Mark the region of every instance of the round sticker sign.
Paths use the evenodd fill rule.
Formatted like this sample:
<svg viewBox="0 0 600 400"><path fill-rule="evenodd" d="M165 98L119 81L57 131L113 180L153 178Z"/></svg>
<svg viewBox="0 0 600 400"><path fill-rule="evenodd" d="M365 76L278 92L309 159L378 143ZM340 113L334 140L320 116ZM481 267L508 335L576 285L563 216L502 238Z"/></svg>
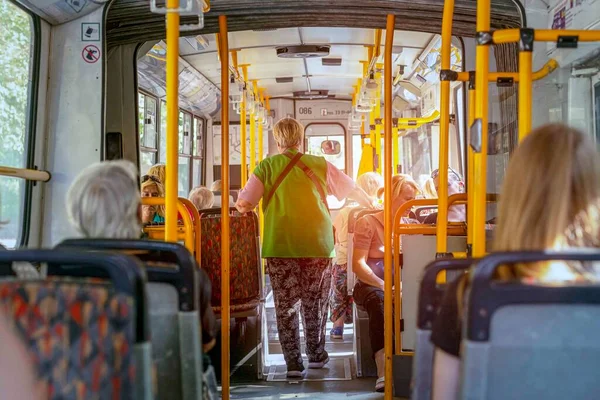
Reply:
<svg viewBox="0 0 600 400"><path fill-rule="evenodd" d="M91 64L95 63L99 60L100 56L100 51L98 47L94 45L89 45L85 46L82 52L82 57L84 61Z"/></svg>

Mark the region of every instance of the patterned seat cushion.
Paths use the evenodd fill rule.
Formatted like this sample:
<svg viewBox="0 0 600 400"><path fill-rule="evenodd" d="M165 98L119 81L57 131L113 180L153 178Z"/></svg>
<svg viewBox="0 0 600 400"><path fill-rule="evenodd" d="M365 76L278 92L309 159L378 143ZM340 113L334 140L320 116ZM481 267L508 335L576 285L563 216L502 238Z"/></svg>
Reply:
<svg viewBox="0 0 600 400"><path fill-rule="evenodd" d="M39 376L47 385L49 399L129 399L133 397L135 373L133 355L135 335L133 299L123 294L115 292L110 286L103 284L78 283L74 280L64 281L54 279L49 281L0 281L0 307L25 342L38 368Z"/></svg>
<svg viewBox="0 0 600 400"><path fill-rule="evenodd" d="M230 275L230 302L232 306L245 304L251 302L260 296L259 270L260 266L258 255L257 241L258 231L254 215L232 215L230 219L230 252L231 256ZM219 307L221 303L221 215L203 215L201 221L201 254L202 268L208 275L212 283L212 307Z"/></svg>

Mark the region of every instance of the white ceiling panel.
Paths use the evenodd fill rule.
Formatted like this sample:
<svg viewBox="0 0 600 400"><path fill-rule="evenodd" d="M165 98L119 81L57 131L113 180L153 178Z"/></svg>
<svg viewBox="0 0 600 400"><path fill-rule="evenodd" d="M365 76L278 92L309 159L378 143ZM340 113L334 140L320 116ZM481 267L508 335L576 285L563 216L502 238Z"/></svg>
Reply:
<svg viewBox="0 0 600 400"><path fill-rule="evenodd" d="M280 77L286 77L291 76L296 77L300 77L305 74L304 64L302 60L295 59L293 60L286 60L286 62L253 64L248 69L248 79L264 79Z"/></svg>
<svg viewBox="0 0 600 400"><path fill-rule="evenodd" d="M352 86L356 84L356 78L348 77L342 77L338 76L334 77L330 76L328 77L319 76L315 77L311 77L310 80L312 90L329 90L330 94L335 94L350 95L353 90Z"/></svg>
<svg viewBox="0 0 600 400"><path fill-rule="evenodd" d="M301 28L304 43L309 44L343 43L354 44L370 44L374 43L374 30L370 29L344 28L320 28Z"/></svg>
<svg viewBox="0 0 600 400"><path fill-rule="evenodd" d="M229 49L236 49L259 46L275 46L296 44L299 43L299 37L297 28L289 28L285 29L279 29L275 31L246 31L229 33Z"/></svg>

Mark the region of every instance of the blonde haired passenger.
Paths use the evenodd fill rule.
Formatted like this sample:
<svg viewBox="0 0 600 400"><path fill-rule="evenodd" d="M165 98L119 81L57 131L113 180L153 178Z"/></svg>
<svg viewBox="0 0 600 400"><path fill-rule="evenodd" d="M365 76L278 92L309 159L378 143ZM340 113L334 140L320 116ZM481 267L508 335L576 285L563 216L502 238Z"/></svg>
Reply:
<svg viewBox="0 0 600 400"><path fill-rule="evenodd" d="M343 208L339 211L334 221L335 233L335 250L336 254L332 269L332 292L330 300L331 314L330 318L333 323L333 327L330 332L331 339L343 339L344 323L348 324L352 322L352 298L348 296L347 279L347 260L348 220L351 210L355 208L355 204ZM368 172L359 176L356 181L357 186L364 190L367 195L371 198L375 205L377 201L377 192L383 185L383 177L379 174L375 172Z"/></svg>
<svg viewBox="0 0 600 400"><path fill-rule="evenodd" d="M357 304L365 309L369 317L369 333L373 355L376 363L378 378L376 382L375 391L383 391L385 386L384 377L384 312L383 303L384 271L383 260L385 251L392 251L392 249L384 249L384 214L383 210L377 213L366 215L358 220L355 224L353 250L353 270L358 280L354 288L354 300ZM392 213L395 214L403 204L416 198L420 191L418 184L408 175L400 174L392 177ZM402 219L402 223L417 222L408 219L409 209ZM380 187L378 195L382 197L384 190Z"/></svg>
<svg viewBox="0 0 600 400"><path fill-rule="evenodd" d="M189 199L194 205L198 210L207 209L212 207L214 203L214 193L207 188L202 186L199 186L192 189L189 194Z"/></svg>
<svg viewBox="0 0 600 400"><path fill-rule="evenodd" d="M138 187L138 179L137 170L133 164L127 161L119 160L94 164L84 169L75 179L67 193L67 213L72 225L79 234L86 237L111 238L138 238L141 233L141 205Z"/></svg>
<svg viewBox="0 0 600 400"><path fill-rule="evenodd" d="M423 186L423 194L426 199L437 199L438 195L437 196L437 191L435 186L434 181L432 178L428 178Z"/></svg>
<svg viewBox="0 0 600 400"><path fill-rule="evenodd" d="M551 250L600 246L600 156L590 138L577 130L560 124L550 124L534 130L518 147L510 160L503 185L493 247L494 251ZM450 284L444 297L438 316L434 322L431 340L435 347L433 399L458 399L462 314L464 293L469 282L466 276ZM554 282L591 279L598 280L598 274L591 270L581 274L583 266L573 270L574 265L558 262L502 266L497 273L497 278L503 280L520 280L526 282Z"/></svg>
<svg viewBox="0 0 600 400"><path fill-rule="evenodd" d="M325 347L326 326L331 280L331 263L334 252L333 226L326 201L326 194L332 194L341 201L347 197L353 197L367 207L371 207L371 200L351 179L322 157L302 154L299 150L304 138L304 127L293 118L284 118L275 124L273 131L279 154L262 160L253 172L237 200L236 207L240 212L247 212L255 208L261 199L264 213L264 231L262 249L262 256L267 259L267 267L273 290L279 338L287 367L287 376L291 378L302 377L304 369L300 343L298 308L302 314L309 368L322 368L330 360Z"/></svg>
<svg viewBox="0 0 600 400"><path fill-rule="evenodd" d="M155 164L147 171L147 175L150 175L155 177L162 183L163 187L166 185L166 165L164 164Z"/></svg>
<svg viewBox="0 0 600 400"><path fill-rule="evenodd" d="M142 177L141 182L141 197L165 197L165 191L163 182L159 180L157 176L148 174ZM144 205L142 208L142 222L145 224L164 224L165 220L165 206L156 206Z"/></svg>

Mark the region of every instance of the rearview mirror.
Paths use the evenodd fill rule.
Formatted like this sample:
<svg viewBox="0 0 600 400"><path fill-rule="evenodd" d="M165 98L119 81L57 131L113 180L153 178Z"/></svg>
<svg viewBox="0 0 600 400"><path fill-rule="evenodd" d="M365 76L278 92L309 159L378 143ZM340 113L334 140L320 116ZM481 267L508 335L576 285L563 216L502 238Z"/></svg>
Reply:
<svg viewBox="0 0 600 400"><path fill-rule="evenodd" d="M323 154L328 155L336 155L340 154L341 150L341 146L340 142L331 140L326 140L321 143L321 150Z"/></svg>

